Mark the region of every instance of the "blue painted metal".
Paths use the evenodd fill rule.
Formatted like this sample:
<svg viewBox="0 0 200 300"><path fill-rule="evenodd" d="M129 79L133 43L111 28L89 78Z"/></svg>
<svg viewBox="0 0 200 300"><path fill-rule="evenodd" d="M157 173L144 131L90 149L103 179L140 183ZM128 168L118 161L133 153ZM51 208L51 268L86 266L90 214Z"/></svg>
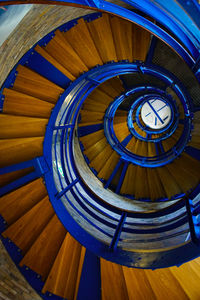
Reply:
<svg viewBox="0 0 200 300"><path fill-rule="evenodd" d="M105 189L107 189L110 185L117 172L119 168L123 162L124 161L120 160L119 161L115 167L112 173L108 179L104 186Z"/></svg>
<svg viewBox="0 0 200 300"><path fill-rule="evenodd" d="M124 164L121 175L120 174L120 178L116 188L116 193L119 193L124 179L128 166L128 162L124 162Z"/></svg>
<svg viewBox="0 0 200 300"><path fill-rule="evenodd" d="M193 215L192 202L193 201L188 198L185 199L186 203L186 207L188 216L188 220L190 228L190 233L192 240L195 244L200 245L200 227L197 221L197 220L196 216Z"/></svg>
<svg viewBox="0 0 200 300"><path fill-rule="evenodd" d="M6 230L7 224L3 217L0 215L0 234L4 231Z"/></svg>
<svg viewBox="0 0 200 300"><path fill-rule="evenodd" d="M64 89L66 89L71 81L69 78L68 78L60 71L44 58L34 50L33 50L29 58L26 62L25 64L26 66L40 74L42 76Z"/></svg>
<svg viewBox="0 0 200 300"><path fill-rule="evenodd" d="M7 185L4 186L0 188L0 196L2 196L20 187L37 178L38 178L38 176L36 172L32 172L12 182Z"/></svg>
<svg viewBox="0 0 200 300"><path fill-rule="evenodd" d="M74 188L70 190L78 204L85 199L79 190L78 192L74 183L74 178L78 178L85 192L92 197L79 177L74 160L73 153L73 136L74 132L73 127L77 118L79 110L84 100L88 96L98 83L101 83L114 76L140 71L144 73L154 75L159 73L158 68L156 71L139 63L131 65L127 63L109 64L102 67L98 67L83 75L67 89L59 100L52 114L45 138L44 149L46 159L49 166L44 174L51 201L60 219L73 236L97 254L115 262L122 263L129 266L134 266L136 261L138 266L142 266L137 261L142 258L142 260L147 262L147 267L151 267L153 262L153 267L161 266L168 266L173 264L172 257L181 250L173 249L163 253L156 253L156 258L154 253L147 254L143 253L136 253L127 251L117 248L115 252L110 254L106 245L87 233L84 229L80 227L66 209L62 201L54 201L58 192L57 188L53 179L52 156L52 152L48 150L52 142L52 137L55 133L55 140L58 141L58 128L62 129L61 139L60 144L60 149L56 149L56 142L52 149L56 150L55 157L56 166L58 169L58 161L61 165L68 189L72 183ZM179 263L183 262L186 258L194 257L200 251L198 250L190 243L181 247L182 251L179 256ZM61 119L57 119L58 113L65 97L72 92L73 96L69 104L68 103ZM146 26L150 26L154 30L158 32L162 32L157 25L146 22L143 17L140 16L134 19ZM190 110L184 100L184 95L175 83L173 87L179 91L185 111L189 115ZM117 7L111 3L105 3L105 9L116 9L115 12L122 11L122 16L128 11ZM193 60L183 48L180 44L178 50L182 49L182 54L184 54L187 62L193 64ZM165 74L162 79L170 84L174 84L174 80L170 78ZM95 2L90 1L89 4L99 8L103 2ZM62 189L61 193L66 191L63 185L61 177L57 177ZM112 211L116 211L116 208L110 207L104 203L103 205ZM169 41L173 41L170 36L163 31L163 37L169 37ZM63 124L73 124L70 127L61 128ZM134 16L134 12L128 12L127 16ZM73 88L78 87L77 92L73 94ZM60 150L62 156L60 161L58 154ZM74 115L73 114L75 108L78 108ZM135 214L139 217L143 214ZM164 212L157 212L158 215ZM178 222L185 222L182 219ZM159 228L154 232L159 232ZM68 135L69 142L66 140ZM175 228L169 226L166 228ZM97 209L98 213L101 210ZM96 200L94 196L92 199ZM95 224L96 228L99 227Z"/></svg>
<svg viewBox="0 0 200 300"><path fill-rule="evenodd" d="M148 142L157 142L161 140L165 139L172 135L175 131L178 125L179 118L178 117L178 112L177 107L174 100L163 92L162 90L156 89L157 94L144 95L135 100L129 112L128 117L128 126L133 135L140 139L141 140ZM154 130L145 125L142 124L139 117L140 116L142 107L144 103L149 101L152 99L158 99L166 103L170 107L171 111L171 119L169 123L166 127L159 130ZM135 128L135 124L137 124L147 135L148 136L144 137L138 133L136 129ZM163 135L156 138L153 138L148 135L157 134L161 134ZM134 121L132 117L136 113L136 117Z"/></svg>
<svg viewBox="0 0 200 300"><path fill-rule="evenodd" d="M146 63L147 63L151 64L153 59L154 53L157 43L158 39L154 36L152 36L150 47L146 58Z"/></svg>
<svg viewBox="0 0 200 300"><path fill-rule="evenodd" d="M103 129L104 125L103 127L103 123L99 123L101 124L90 125L86 126L82 126L78 128L78 136L80 137L93 133L102 129Z"/></svg>
<svg viewBox="0 0 200 300"><path fill-rule="evenodd" d="M134 154L126 149L119 141L116 136L114 130L113 125L113 121L115 113L120 104L125 100L125 98L139 91L143 91L147 98L152 96L147 94L152 90L155 92L155 88L149 87L150 86L137 87L125 92L125 94L121 95L117 98L111 103L106 112L104 120L104 131L107 139L112 148L126 161L142 166L147 167L155 167L162 166L168 163L178 157L185 147L189 139L190 133L192 126L191 121L192 101L184 87L171 73L163 71L163 69L159 67L158 68L152 65L141 64L137 62L134 65L133 73L138 72L138 67L142 73L151 75L157 77L167 84L171 86L178 95L183 106L186 118L185 117L184 128L181 137L174 147L166 152L160 147L156 157L144 157ZM174 107L176 117L171 131L166 133L166 138L173 134L178 124L178 113L176 109L175 102L171 97L169 97L172 107ZM132 120L132 113L131 110L128 119L128 125L129 129L133 134L132 129L135 123ZM142 101L145 96L141 96L139 99L134 101L133 106L137 106L138 102ZM146 140L146 137L142 137L134 131L136 136L141 139ZM162 96L166 95L165 92L161 92ZM158 141L162 140L162 137L159 137ZM158 93L161 90L157 89ZM151 141L157 142L155 141L152 139Z"/></svg>
<svg viewBox="0 0 200 300"><path fill-rule="evenodd" d="M128 143L129 143L132 138L132 134L130 134L120 143L125 147L126 147Z"/></svg>
<svg viewBox="0 0 200 300"><path fill-rule="evenodd" d="M161 0L150 1L146 0L142 0L138 2L137 0L125 0L123 1L131 5L150 16L157 21L163 25L174 34L177 38L179 40L183 43L190 52L194 58L198 58L198 50L196 50L200 48L199 40L200 36L198 29L192 21L188 16L175 1L171 0L164 2ZM194 37L193 32L194 32L198 36ZM165 12L168 11L168 13Z"/></svg>
<svg viewBox="0 0 200 300"><path fill-rule="evenodd" d="M187 146L184 151L191 156L197 160L200 160L200 150L190 146Z"/></svg>
<svg viewBox="0 0 200 300"><path fill-rule="evenodd" d="M79 286L77 298L77 300L86 300L90 299L101 300L101 277L100 262L100 258L88 250L86 250L85 257L82 270ZM89 282L89 286L88 288L88 284Z"/></svg>
<svg viewBox="0 0 200 300"><path fill-rule="evenodd" d="M35 291L39 294L42 299L47 300L51 300L49 299L56 300L63 300L63 298L47 292L48 293L43 294L42 291L44 284L45 283L41 280L41 276L29 268L25 266L20 267L19 264L23 257L21 251L12 241L7 238L0 236L0 238L3 244L7 251L19 270L25 278Z"/></svg>
<svg viewBox="0 0 200 300"><path fill-rule="evenodd" d="M127 214L126 212L123 212L121 216L120 220L116 228L115 233L112 240L110 245L109 248L111 251L115 251L117 247L117 245L119 241L122 230L126 220Z"/></svg>
<svg viewBox="0 0 200 300"><path fill-rule="evenodd" d="M6 167L0 169L0 174L4 174L9 173L20 170L25 169L30 167L34 167L35 170L24 176L0 188L0 196L1 196L14 190L22 186L35 179L44 175L49 169L44 158L45 157L36 157L34 159L17 164Z"/></svg>
<svg viewBox="0 0 200 300"><path fill-rule="evenodd" d="M56 194L56 198L59 199L60 198L72 188L79 180L80 179L77 179L75 180L71 183L64 189L60 192Z"/></svg>

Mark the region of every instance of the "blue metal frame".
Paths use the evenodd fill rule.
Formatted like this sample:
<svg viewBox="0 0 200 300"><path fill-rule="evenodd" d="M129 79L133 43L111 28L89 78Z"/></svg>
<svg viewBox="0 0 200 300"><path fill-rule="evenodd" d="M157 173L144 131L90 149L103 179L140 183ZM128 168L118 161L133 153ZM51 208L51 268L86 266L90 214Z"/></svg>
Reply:
<svg viewBox="0 0 200 300"><path fill-rule="evenodd" d="M192 116L193 107L191 99L185 88L175 76L162 68L152 65L148 65L136 62L133 64L134 68L132 72L137 74L138 70L144 74L148 74L160 79L173 89L176 94L178 95L184 110L185 119L183 132L178 142L174 146L174 147L166 152L164 151L157 151L157 156L153 157L142 157L131 152L121 143L120 143L115 134L113 126L114 118L116 112L121 103L127 99L125 98L142 91L145 94L134 101L128 116L128 126L131 133L138 138L144 141L148 141L155 142L156 149L159 142L161 146L159 149L163 149L162 147L161 140L165 139L173 134L177 127L179 122L177 109L174 101L170 95L166 95L165 91L163 91L157 88L149 86L142 86L136 87L128 91L121 95L112 102L105 113L104 122L104 130L107 140L111 146L120 156L123 160L131 163L145 167L159 167L169 163L179 156L184 149L190 137L192 125ZM135 124L132 120L133 111L139 109L145 100L145 98L154 97L160 97L168 100L168 103L171 103L176 118L170 131L166 131L166 134L154 140L147 135L147 137L142 137L134 128ZM149 134L150 130L145 133ZM157 93L154 95L151 93Z"/></svg>
<svg viewBox="0 0 200 300"><path fill-rule="evenodd" d="M70 188L70 192L76 200L78 205L84 208L87 200L81 193L77 186L70 183L79 179L79 183L85 192L95 201L99 204L103 205L107 210L118 211L119 219L122 214L121 210L108 205L98 200L90 193L80 177L76 169L76 164L73 155L73 148L74 126L68 126L61 130L61 139L59 142L59 148L55 147L58 136L58 130L52 130L55 126L60 128L61 124L75 125L82 104L86 98L93 90L97 86L97 81L101 83L116 75L127 74L138 69L138 64L120 63L111 63L103 66L95 68L86 74L84 74L73 83L70 86L64 93L59 100L51 116L45 137L44 148L44 154L51 171L45 174L45 179L50 199L55 210L62 223L77 240L96 254L114 262L117 262L129 266L134 266L136 261L136 257L141 257L142 253L128 252L118 248L110 254L107 245L97 240L89 234L81 227L76 222L66 209L63 203L64 199L79 213L78 207L71 202L68 197L69 188L65 189L68 185ZM63 182L58 169L57 170L58 178L60 182L60 187L56 186L53 180L52 155L49 150L54 131L55 135L53 150L56 155L55 159L57 167L59 159L58 154L60 150L62 171L64 175L66 186ZM137 234L144 232L149 233L157 233L163 230L171 230L188 222L187 218L183 216L178 221L174 220L173 224L160 228L142 230L138 229L130 229L123 226L123 232L129 232ZM114 236L110 236L110 233L106 232L89 220L81 213L81 216L85 218L87 222L97 230L109 237L110 241L114 240ZM164 266L166 262L164 264L159 260L162 255L159 251L156 255L155 263L150 267ZM97 220L112 229L114 225L110 222L105 221L102 214L102 218L98 216ZM62 108L63 102L67 95L71 94L71 100ZM96 218L91 209L87 208L87 213ZM56 197L57 193L63 193L59 201ZM62 116L58 118L58 111L62 110ZM94 209L100 212L99 208L95 207L93 202ZM138 212L138 217L144 215ZM88 73L90 78L95 80L88 80ZM185 104L186 111L189 104ZM121 237L117 241L122 242ZM127 216L134 214L128 213ZM139 262L136 266L140 267ZM147 263L147 269L150 263ZM73 110L76 106L76 111ZM68 192L64 194L65 190ZM169 264L169 257L167 262ZM122 163L120 162L118 166Z"/></svg>
<svg viewBox="0 0 200 300"><path fill-rule="evenodd" d="M162 1L162 5L156 4L156 2L152 3L147 0L142 0L139 2L136 0L124 0L124 2L134 7L144 13L146 13L151 16L156 20L161 21L167 29L166 31L158 25L135 12L127 9L118 5L101 0L70 0L70 2L65 0L56 0L52 2L54 3L73 6L76 5L85 6L85 8L90 7L97 10L102 10L106 12L112 13L119 16L131 21L145 28L155 35L160 38L172 47L186 62L191 67L195 64L195 60L199 57L199 39L195 37L198 36L198 31L197 29L194 36L192 33L196 26L191 18L188 17L184 10L180 7L178 10L177 6L175 12L170 8L171 2L167 5L168 13L166 13L166 9L162 7L164 3ZM1 5L6 5L13 4L19 2L16 0L0 0ZM174 37L168 33L169 29L181 42L176 41ZM26 0L21 0L20 3L26 3ZM169 15L173 12L173 18ZM187 19L186 23L182 22L182 20L186 20ZM33 0L28 3L34 3L34 0ZM52 1L48 1L49 5ZM189 24L186 28L185 24ZM38 0L37 3L41 3Z"/></svg>
<svg viewBox="0 0 200 300"><path fill-rule="evenodd" d="M158 94L152 95L154 94L150 95L145 95L138 98L131 107L128 117L128 126L131 132L135 135L141 140L154 142L160 140L166 139L168 137L173 134L177 127L178 123L178 113L177 108L173 100L172 104L169 100L171 98L169 98L167 102L162 96L158 96ZM152 99L159 99L166 103L166 104L170 106L171 112L172 114L171 119L169 123L166 127L159 130L154 130L150 128L148 128L148 126L143 125L140 121L139 114L140 116L142 106L145 102L150 100ZM145 138L140 135L135 129L135 124L133 123L133 119L132 115L136 109L136 124L147 134L151 134L149 135L156 134L160 134L166 132L166 134L154 139L147 136ZM171 126L174 123L173 129L170 130L170 133L168 130Z"/></svg>
<svg viewBox="0 0 200 300"><path fill-rule="evenodd" d="M45 160L43 156L39 157L37 157L31 160L27 161L17 164L2 168L0 168L0 175L20 170L25 169L32 167L34 168L34 171L33 171L26 175L0 188L0 196L2 196L24 185L33 180L42 176L47 172L48 172L48 167Z"/></svg>
<svg viewBox="0 0 200 300"><path fill-rule="evenodd" d="M73 139L75 122L80 108L85 99L97 85L112 77L133 72L139 71L156 76L159 73L158 68L152 72L152 68L138 63L134 65L126 63L116 64L112 63L92 70L86 74L84 74L69 87L60 98L53 112L48 125L44 143L44 156L47 163L47 170L44 174L49 195L53 206L59 218L64 225L76 239L96 254L114 262L130 266L151 268L166 267L176 264L180 264L199 255L199 248L191 240L180 247L175 247L164 251L144 252L123 250L118 247L114 252L110 253L109 248L106 244L98 240L86 231L77 223L66 209L62 201L62 197L67 198L66 192L71 191L78 202L85 200L81 192L77 190L75 183L79 182L86 193L91 197L93 197L79 177L73 155ZM171 20L168 16L163 19L167 28L170 28L176 36L180 39L184 46L179 43L168 33L157 25L134 12L104 1L73 1L73 3L101 9L114 13L132 21L140 25L153 33L162 39L178 52L191 68L195 64L195 60L199 57L199 52L194 40L191 41L183 27L179 25L176 19ZM59 130L62 130L61 139L61 151L62 157L61 162L67 186L64 186L59 176L60 184L58 191L53 178L52 154L49 150L49 146L52 142L53 133L56 131L56 138L57 140ZM109 209L114 212L118 211L118 215L123 216L117 226L116 234L110 238L115 246L117 241L121 241L119 236L121 231L124 229L126 212L102 203L102 207ZM186 116L190 117L190 109L187 103L185 105L184 97L178 83L171 76L169 82L167 75L163 78L174 87L178 95L182 100L185 110ZM79 87L63 113L63 118L57 122L57 116L60 109L66 96L73 91L77 87ZM185 203L181 200L178 204L165 210L146 214L145 218L152 217L152 215L160 216L181 207L185 207ZM151 13L155 15L159 13L156 17L160 19L164 11L155 5ZM177 225L184 224L185 218L181 217L179 221L167 226L168 230L174 229ZM145 4L139 8L144 12L148 7L149 1L143 0L140 4ZM161 229L158 227L153 232L158 233ZM17 256L11 255L16 262L18 260ZM135 213L139 219L143 214ZM77 112L73 115L73 110L76 106ZM56 166L58 169L58 157L56 157ZM66 137L69 132L69 144ZM135 3L137 1L132 1L131 4ZM65 163L64 159L69 158ZM59 169L57 171L60 177ZM59 200L56 195L60 196ZM10 253L15 252L13 249ZM1 0L0 3L5 3ZM192 57L189 52L194 56ZM127 213L128 216L132 215Z"/></svg>

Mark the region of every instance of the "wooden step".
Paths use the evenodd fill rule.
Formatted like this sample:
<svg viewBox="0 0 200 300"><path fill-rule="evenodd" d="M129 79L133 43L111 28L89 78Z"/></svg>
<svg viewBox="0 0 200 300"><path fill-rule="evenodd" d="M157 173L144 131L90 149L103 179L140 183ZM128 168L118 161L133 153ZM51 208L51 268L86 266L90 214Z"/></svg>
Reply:
<svg viewBox="0 0 200 300"><path fill-rule="evenodd" d="M99 88L98 88L94 90L85 101L84 103L86 104L87 103L93 104L95 103L99 103L104 104L108 107L109 105L114 99L103 90Z"/></svg>
<svg viewBox="0 0 200 300"><path fill-rule="evenodd" d="M188 145L198 149L200 149L200 137L197 135L192 134L192 136L191 140Z"/></svg>
<svg viewBox="0 0 200 300"><path fill-rule="evenodd" d="M161 181L159 175L157 171L157 168L147 168L147 175L149 187L149 191L150 197L152 201L156 200L160 198L165 198L166 196L166 194Z"/></svg>
<svg viewBox="0 0 200 300"><path fill-rule="evenodd" d="M90 166L94 168L97 172L101 172L100 171L105 164L107 160L108 160L111 155L113 151L113 150L109 144L90 162Z"/></svg>
<svg viewBox="0 0 200 300"><path fill-rule="evenodd" d="M125 126L127 126L127 114L125 114L120 116L116 115L115 114L114 120L114 124L118 124L121 123Z"/></svg>
<svg viewBox="0 0 200 300"><path fill-rule="evenodd" d="M122 268L122 266L114 263L109 262L101 258L100 260L101 270L101 278L102 296L102 300L110 300L114 299L117 300L129 300L126 283L125 280Z"/></svg>
<svg viewBox="0 0 200 300"><path fill-rule="evenodd" d="M1 114L0 117L0 127L1 129L0 134L0 138L10 139L15 138L35 137L39 137L44 136L48 119L35 118L9 115L5 114Z"/></svg>
<svg viewBox="0 0 200 300"><path fill-rule="evenodd" d="M132 137L132 138L128 144L127 143L126 150L127 148L130 152L134 152L137 140L135 137Z"/></svg>
<svg viewBox="0 0 200 300"><path fill-rule="evenodd" d="M107 145L108 143L106 138L104 136L103 138L91 146L91 147L85 149L84 154L88 157L90 161L94 159L100 152L102 152Z"/></svg>
<svg viewBox="0 0 200 300"><path fill-rule="evenodd" d="M173 277L178 281L181 286L183 290L187 295L189 300L190 299L199 300L199 286L200 280L199 271L196 264L195 263L200 259L196 259L187 263L186 263L179 267L174 266L174 267L169 268L170 272L171 272Z"/></svg>
<svg viewBox="0 0 200 300"><path fill-rule="evenodd" d="M150 197L150 190L148 180L147 172L147 168L143 168L143 167L138 166L136 167L135 184L135 198L138 199L149 199Z"/></svg>
<svg viewBox="0 0 200 300"><path fill-rule="evenodd" d="M41 178L39 178L24 186L19 188L16 190L0 198L0 213L6 221L8 225L10 225L15 222L22 216L30 210L31 210L34 205L35 205L47 195L47 192L45 187Z"/></svg>
<svg viewBox="0 0 200 300"><path fill-rule="evenodd" d="M105 113L105 112L108 107L108 106L102 103L99 103L95 101L94 100L92 104L92 101L86 101L83 105L82 109L83 108L85 110L93 112L100 112Z"/></svg>
<svg viewBox="0 0 200 300"><path fill-rule="evenodd" d="M29 167L31 168L28 168L12 172L3 174L0 175L0 187L1 187L5 186L14 181L34 171L34 167Z"/></svg>
<svg viewBox="0 0 200 300"><path fill-rule="evenodd" d="M146 143L145 142L138 139L136 139L135 145L136 146L132 147L132 152L137 155L141 156L141 148L142 148L144 152L144 144L142 143ZM146 149L145 153L147 151Z"/></svg>
<svg viewBox="0 0 200 300"><path fill-rule="evenodd" d="M137 166L130 163L128 166L123 182L121 187L120 192L122 194L135 195L136 189L135 181L136 177Z"/></svg>
<svg viewBox="0 0 200 300"><path fill-rule="evenodd" d="M123 84L118 76L115 77L110 79L101 84L98 88L98 89L102 91L108 95L113 99L121 94L124 90Z"/></svg>
<svg viewBox="0 0 200 300"><path fill-rule="evenodd" d="M194 113L194 123L198 123L197 122L199 123L200 119L200 111L198 111Z"/></svg>
<svg viewBox="0 0 200 300"><path fill-rule="evenodd" d="M42 281L46 279L50 271L53 264L66 234L66 230L65 229L59 220L56 215L54 215L38 237L34 243L24 257L20 263L21 268L24 265L28 267L34 271L42 277Z"/></svg>
<svg viewBox="0 0 200 300"><path fill-rule="evenodd" d="M50 42L46 45L45 50L60 64L66 69L75 77L77 78L83 72L88 71L88 69L79 56L74 50L66 39L64 33L63 33L58 30L56 30L55 35Z"/></svg>
<svg viewBox="0 0 200 300"><path fill-rule="evenodd" d="M114 169L119 161L120 157L116 152L113 152L104 165L98 174L98 177L104 179L104 180L108 180Z"/></svg>
<svg viewBox="0 0 200 300"><path fill-rule="evenodd" d="M44 101L41 100L14 90L5 88L3 91L3 93L5 97L3 108L3 112L7 114L8 114L33 117L44 118L49 118L54 105L48 102Z"/></svg>
<svg viewBox="0 0 200 300"><path fill-rule="evenodd" d="M80 141L81 141L84 147L84 149L87 149L100 140L105 137L103 128L102 130L100 130L96 132L86 135L82 137L80 137Z"/></svg>
<svg viewBox="0 0 200 300"><path fill-rule="evenodd" d="M44 137L32 137L30 138L24 138L6 139L0 140L0 167L10 166L10 165L19 163L21 162L30 160L38 156L42 156L43 152L43 143Z"/></svg>
<svg viewBox="0 0 200 300"><path fill-rule="evenodd" d="M123 60L129 60L131 63L133 60L133 53L132 46L133 48L132 39L132 23L123 19L116 17L111 17L110 20L111 27L113 35L116 52L118 61Z"/></svg>
<svg viewBox="0 0 200 300"><path fill-rule="evenodd" d="M111 61L117 61L117 59L115 47L111 28L110 23L109 16L106 14L102 14L102 17L99 17L99 18L87 23L87 25L95 45L100 55L101 59L104 63Z"/></svg>
<svg viewBox="0 0 200 300"><path fill-rule="evenodd" d="M55 104L60 96L64 91L62 88L53 83L42 76L26 67L19 65L17 68L17 74L16 79L14 83L13 89L24 94L26 94L39 99L42 100Z"/></svg>
<svg viewBox="0 0 200 300"><path fill-rule="evenodd" d="M183 191L185 193L192 188L193 188L198 184L200 179L200 174L197 178L193 175L193 171L190 167L190 169L184 169L184 159L181 157L175 160L171 163L167 165L166 166L168 170L172 177L174 177L176 181Z"/></svg>
<svg viewBox="0 0 200 300"><path fill-rule="evenodd" d="M85 252L85 248L80 245L69 233L67 233L57 256L49 274L42 291L44 293L47 291L64 298L71 300L73 300L75 295L77 279L78 274L82 269L84 258Z"/></svg>
<svg viewBox="0 0 200 300"><path fill-rule="evenodd" d="M57 69L72 81L76 79L75 76L74 76L55 59L43 48L38 45L37 45L34 50L38 53L49 62Z"/></svg>
<svg viewBox="0 0 200 300"><path fill-rule="evenodd" d="M81 122L85 123L88 122L96 122L96 124L101 123L103 122L104 114L105 113L95 112L96 113L82 109L80 113L81 115Z"/></svg>
<svg viewBox="0 0 200 300"><path fill-rule="evenodd" d="M151 142L146 143L148 144L147 148L148 146L148 157L153 157L157 155L156 152L155 143Z"/></svg>
<svg viewBox="0 0 200 300"><path fill-rule="evenodd" d="M71 29L64 33L64 35L68 42L71 46L76 52L84 63L88 68L88 69L92 68L97 65L102 65L103 63L97 50L94 43L89 31L86 23L83 18L82 18L78 20L77 25L73 26Z"/></svg>
<svg viewBox="0 0 200 300"><path fill-rule="evenodd" d="M185 163L181 165L183 166L182 167L186 170L190 170L191 173L192 171L193 176L199 179L199 172L200 166L200 162L195 159L187 154L188 153L182 153L181 157L183 162Z"/></svg>
<svg viewBox="0 0 200 300"><path fill-rule="evenodd" d="M200 134L200 123L199 123L195 121L194 122L194 129L192 131L192 136L198 136L199 138Z"/></svg>
<svg viewBox="0 0 200 300"><path fill-rule="evenodd" d="M121 142L129 135L130 135L130 132L127 126L123 123L115 124L115 122L113 126L115 134L118 140Z"/></svg>
<svg viewBox="0 0 200 300"><path fill-rule="evenodd" d="M144 272L156 297L156 299L165 299L167 294L168 299L182 299L187 300L189 299L185 292L180 284L172 274L169 269L165 268L166 269L153 270L155 271L149 270L144 270Z"/></svg>
<svg viewBox="0 0 200 300"><path fill-rule="evenodd" d="M11 240L21 249L23 254L27 252L27 251L35 241L38 236L50 220L54 214L54 211L50 203L48 196L44 198L13 224L5 231L4 231L2 236L7 237Z"/></svg>
<svg viewBox="0 0 200 300"><path fill-rule="evenodd" d="M157 171L159 176L162 183L162 185L168 198L171 199L171 197L180 193L182 193L182 186L179 186L176 180L176 177L174 176L172 177L167 168L164 166L165 167L161 167L157 168Z"/></svg>
<svg viewBox="0 0 200 300"><path fill-rule="evenodd" d="M145 61L149 48L150 45L151 35L148 31L134 24L133 25L132 31L133 33L133 47L132 45L133 53L133 60L138 60Z"/></svg>
<svg viewBox="0 0 200 300"><path fill-rule="evenodd" d="M124 276L128 294L129 300L132 299L145 300L149 299L150 300L158 300L155 295L150 283L143 269L130 268L122 266L122 268Z"/></svg>

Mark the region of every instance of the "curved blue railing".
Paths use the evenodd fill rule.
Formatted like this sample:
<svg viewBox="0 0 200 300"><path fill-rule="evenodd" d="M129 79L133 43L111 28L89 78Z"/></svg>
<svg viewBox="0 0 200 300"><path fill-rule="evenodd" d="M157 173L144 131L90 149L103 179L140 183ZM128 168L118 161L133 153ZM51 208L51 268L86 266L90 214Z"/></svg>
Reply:
<svg viewBox="0 0 200 300"><path fill-rule="evenodd" d="M79 110L87 96L101 83L113 77L134 72L136 65L125 63L111 63L104 66L95 68L82 76L69 86L60 98L53 112L48 125L44 145L44 156L49 167L45 175L45 180L52 204L58 216L64 225L74 237L93 252L112 261L129 266L152 268L167 267L174 264L180 264L199 255L198 240L198 231L193 219L195 214L198 214L199 202L194 203L192 212L190 203L195 197L195 192L190 196L179 200L173 205L161 210L137 212L120 209L102 201L92 193L87 185L82 180L79 175L74 157L74 150L73 146L76 126ZM176 28L174 34L179 36L180 43L168 32L144 17L114 4L102 1L96 2L75 1L74 3L102 9L119 15L140 25L158 36L175 49L190 67L193 67L198 59L198 46L186 38L186 33L176 20L169 24L169 28ZM155 251L145 253L138 245L145 234L152 235L144 241ZM164 251L162 241L163 237L161 233L167 230L168 234L164 236L171 241L171 248ZM175 80L167 82L174 87L183 104L185 103L182 92ZM141 64L140 70L155 76L157 71L153 72L149 68ZM172 239L176 236L180 238L178 244ZM189 114L190 109L186 104L185 112ZM26 56L19 63L26 62ZM134 239L134 234L138 234L138 239ZM87 225L82 224L81 219L85 221ZM191 234L187 241L186 234ZM15 69L11 75L13 80ZM6 82L4 87L11 83ZM0 2L8 4L5 0ZM64 101L68 96L68 102ZM52 152L49 151L52 144ZM130 246L131 251L127 250ZM57 116L61 112L60 117Z"/></svg>
<svg viewBox="0 0 200 300"><path fill-rule="evenodd" d="M44 155L50 167L51 171L45 174L45 180L52 204L57 214L64 225L76 239L95 253L112 261L127 265L140 267L139 258L143 254L138 250L141 250L141 242L144 238L144 235L147 235L143 244L143 251L146 247L156 250L157 259L151 267L161 266L162 267L166 266L166 261L162 262L159 258L161 253L158 248L163 249L163 239L162 232L165 232L165 240L167 236L172 251L182 243L187 248L189 244L185 240L190 231L187 210L185 204L185 199L180 200L174 210L167 216L167 209L165 215L162 220L162 209L154 212L155 213L127 211L107 204L99 200L97 196L90 192L89 188L79 175L74 156L74 149L73 145L75 136L75 130L80 108L87 97L97 86L112 77L129 73L136 68L134 64L124 63L111 63L104 66L95 68L77 79L64 93L57 104L52 114L47 130L44 146ZM167 264L173 264L168 257ZM52 143L52 152L49 151L49 147ZM52 161L56 163L52 167ZM180 257L180 262L183 258L184 257ZM142 220L145 215L145 221ZM126 250L122 250L125 246ZM154 217L158 218L156 221ZM133 249L137 250L135 253Z"/></svg>
<svg viewBox="0 0 200 300"><path fill-rule="evenodd" d="M154 18L153 21L148 20L137 12L131 11L126 8L120 6L103 0L72 0L68 1L64 0L55 0L53 3L65 5L77 5L94 8L94 9L112 13L131 21L141 26L150 31L150 32L164 41L176 51L185 61L190 67L195 67L199 59L199 32L196 25L197 21L198 6L194 4L196 0L188 0L194 9L190 9L190 16L184 9L185 5L179 0L179 7L177 4L175 11L171 0L166 3L161 5L159 0L155 1L144 0L140 1L132 0L123 0L123 2L127 3L140 11ZM4 0L0 0L0 5L5 5L21 3L27 3L26 0ZM29 3L41 3L37 0L30 0ZM166 29L166 30L159 26L160 21ZM154 20L158 20L159 23L155 24ZM46 2L50 5L51 0ZM168 33L168 29L173 34ZM194 72L198 73L198 69ZM178 40L173 37L174 35ZM195 35L193 33L195 29Z"/></svg>

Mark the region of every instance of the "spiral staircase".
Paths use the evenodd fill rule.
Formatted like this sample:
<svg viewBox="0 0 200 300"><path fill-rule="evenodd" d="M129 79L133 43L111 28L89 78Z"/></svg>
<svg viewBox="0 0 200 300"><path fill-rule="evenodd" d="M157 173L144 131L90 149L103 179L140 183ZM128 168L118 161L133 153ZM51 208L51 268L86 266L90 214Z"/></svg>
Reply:
<svg viewBox="0 0 200 300"><path fill-rule="evenodd" d="M0 195L0 231L3 244L22 274L43 299L166 299L200 299L199 274L200 266L199 259L187 262L199 256L200 170L200 145L199 136L200 116L198 58L196 47L191 51L192 39L189 34L185 40L159 23L153 10L147 16L145 9L141 13L139 4L127 13L137 16L134 22L124 19L124 7L115 15L103 12L96 12L66 23L44 37L25 54L8 76L1 89L0 142ZM114 4L107 3L106 12ZM147 11L152 2L147 0Z"/></svg>

